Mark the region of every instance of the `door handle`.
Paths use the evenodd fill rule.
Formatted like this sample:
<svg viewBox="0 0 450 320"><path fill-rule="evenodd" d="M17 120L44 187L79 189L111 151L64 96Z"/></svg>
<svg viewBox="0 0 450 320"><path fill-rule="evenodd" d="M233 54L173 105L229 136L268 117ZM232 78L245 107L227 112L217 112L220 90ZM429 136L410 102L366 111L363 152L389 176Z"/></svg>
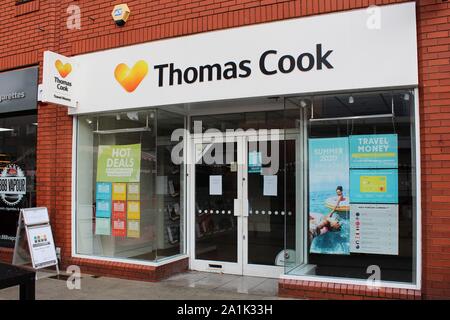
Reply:
<svg viewBox="0 0 450 320"><path fill-rule="evenodd" d="M248 199L244 199L243 201L242 216L244 217L248 217L249 215L249 201Z"/></svg>
<svg viewBox="0 0 450 320"><path fill-rule="evenodd" d="M241 203L240 199L234 199L234 216L237 216L238 217L242 215L242 212Z"/></svg>
<svg viewBox="0 0 450 320"><path fill-rule="evenodd" d="M245 200L239 199L234 199L234 216L248 217L249 215L249 203L248 199L243 199Z"/></svg>

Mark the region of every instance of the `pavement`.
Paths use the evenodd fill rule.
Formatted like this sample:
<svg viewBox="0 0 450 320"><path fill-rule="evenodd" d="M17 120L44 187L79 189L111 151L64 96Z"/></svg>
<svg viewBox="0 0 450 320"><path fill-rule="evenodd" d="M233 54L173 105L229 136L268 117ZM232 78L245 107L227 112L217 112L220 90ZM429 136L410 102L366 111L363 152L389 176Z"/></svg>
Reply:
<svg viewBox="0 0 450 320"><path fill-rule="evenodd" d="M94 276L90 275L82 275L79 289L69 290L64 276L57 279L52 274L39 275L40 279L36 283L36 300L187 300L265 300L282 299L277 297L278 289L278 280L265 278L232 275L189 271L172 277L160 282L155 283ZM0 290L0 300L18 300L19 291L17 287Z"/></svg>

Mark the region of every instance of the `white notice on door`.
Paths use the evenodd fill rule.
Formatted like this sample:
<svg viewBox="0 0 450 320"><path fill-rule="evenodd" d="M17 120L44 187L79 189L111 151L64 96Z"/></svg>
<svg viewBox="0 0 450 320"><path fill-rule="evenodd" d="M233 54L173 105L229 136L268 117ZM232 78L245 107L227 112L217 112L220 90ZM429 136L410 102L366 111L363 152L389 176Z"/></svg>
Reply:
<svg viewBox="0 0 450 320"><path fill-rule="evenodd" d="M266 196L277 196L277 176L273 175L266 175L264 176L264 180L263 195Z"/></svg>
<svg viewBox="0 0 450 320"><path fill-rule="evenodd" d="M222 176L220 175L211 175L210 178L209 191L210 195L222 195Z"/></svg>

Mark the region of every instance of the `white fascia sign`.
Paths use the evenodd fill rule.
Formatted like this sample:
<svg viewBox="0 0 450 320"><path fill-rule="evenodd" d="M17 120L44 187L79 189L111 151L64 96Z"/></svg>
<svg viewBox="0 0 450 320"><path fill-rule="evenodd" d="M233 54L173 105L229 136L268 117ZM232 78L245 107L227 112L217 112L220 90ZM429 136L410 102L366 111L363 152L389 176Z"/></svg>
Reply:
<svg viewBox="0 0 450 320"><path fill-rule="evenodd" d="M68 109L70 114L83 114L221 100L331 92L413 87L418 85L416 14L415 1L402 4L379 6L380 28L375 28L368 24L373 14L372 10L361 9L247 26L157 41L76 56L70 59L47 52L44 67L45 97L47 101L77 107ZM75 75L77 84L75 100L71 86ZM73 65L73 70L66 75L70 70L68 63Z"/></svg>
<svg viewBox="0 0 450 320"><path fill-rule="evenodd" d="M41 87L40 85L40 101L66 106L72 108L76 107L77 103L77 97L75 84L77 75L77 66L73 58L69 58L59 54L49 51L44 51L43 76L43 82Z"/></svg>

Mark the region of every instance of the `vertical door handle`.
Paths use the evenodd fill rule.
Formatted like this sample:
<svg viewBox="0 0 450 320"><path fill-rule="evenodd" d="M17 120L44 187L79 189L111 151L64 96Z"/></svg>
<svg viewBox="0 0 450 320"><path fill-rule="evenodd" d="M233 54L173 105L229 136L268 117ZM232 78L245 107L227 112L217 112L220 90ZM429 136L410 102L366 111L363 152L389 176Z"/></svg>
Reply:
<svg viewBox="0 0 450 320"><path fill-rule="evenodd" d="M242 216L247 217L249 216L249 201L248 199L244 199L243 201Z"/></svg>
<svg viewBox="0 0 450 320"><path fill-rule="evenodd" d="M240 199L234 199L234 216L238 216L236 217L242 216L242 212L241 203Z"/></svg>

